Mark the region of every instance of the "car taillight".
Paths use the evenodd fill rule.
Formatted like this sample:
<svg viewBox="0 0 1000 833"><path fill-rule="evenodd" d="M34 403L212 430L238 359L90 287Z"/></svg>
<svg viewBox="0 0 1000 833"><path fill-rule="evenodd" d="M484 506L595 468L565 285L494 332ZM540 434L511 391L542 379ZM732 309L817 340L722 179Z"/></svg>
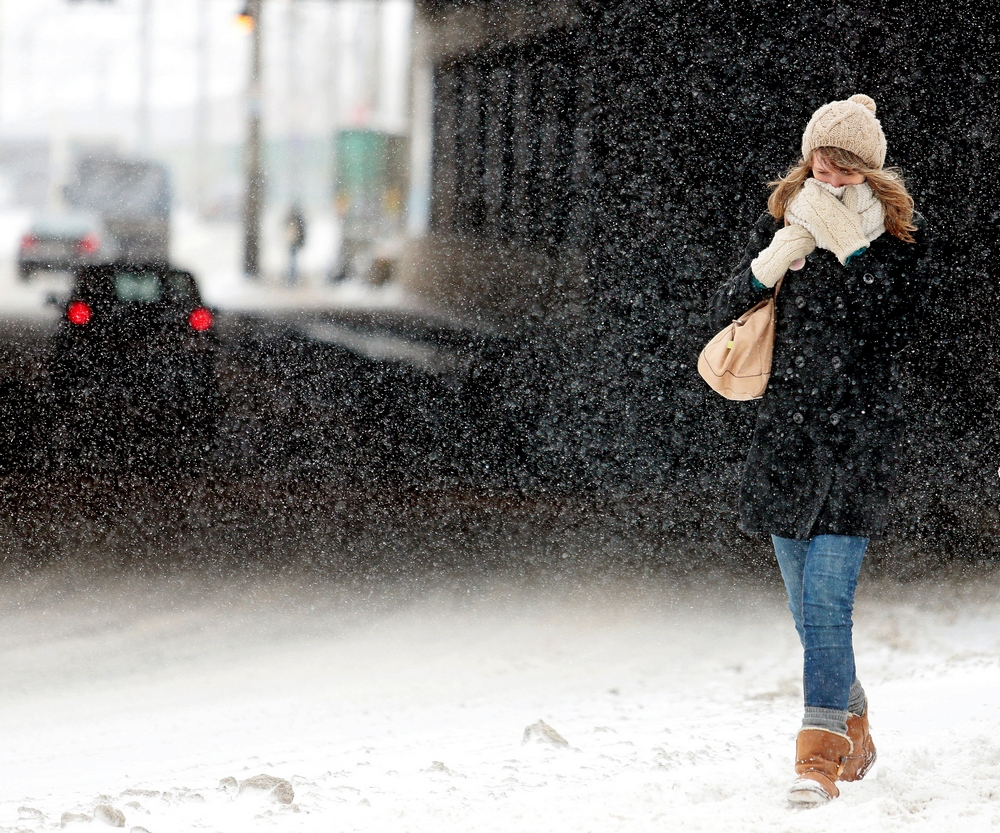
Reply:
<svg viewBox="0 0 1000 833"><path fill-rule="evenodd" d="M94 254L100 247L100 239L95 233L89 233L79 240L76 247L79 254L84 255Z"/></svg>
<svg viewBox="0 0 1000 833"><path fill-rule="evenodd" d="M188 322L191 328L199 332L204 332L211 328L213 321L213 317L211 311L203 307L198 307L189 314Z"/></svg>
<svg viewBox="0 0 1000 833"><path fill-rule="evenodd" d="M80 301L75 301L70 304L67 309L67 318L69 322L75 325L82 326L86 325L91 321L92 315L92 311L87 303Z"/></svg>
<svg viewBox="0 0 1000 833"><path fill-rule="evenodd" d="M21 250L32 250L38 245L39 239L31 233L23 235L21 242Z"/></svg>

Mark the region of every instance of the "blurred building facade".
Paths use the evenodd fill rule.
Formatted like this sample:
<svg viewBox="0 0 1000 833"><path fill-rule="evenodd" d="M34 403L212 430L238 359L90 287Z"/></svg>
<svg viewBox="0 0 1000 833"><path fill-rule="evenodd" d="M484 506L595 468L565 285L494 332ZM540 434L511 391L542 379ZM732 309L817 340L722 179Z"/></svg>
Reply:
<svg viewBox="0 0 1000 833"><path fill-rule="evenodd" d="M413 69L411 235L418 241L408 249L399 279L412 291L463 316L501 327L523 314L541 313L584 292L585 262L580 246L586 238L587 208L584 193L589 181L589 79L582 69L580 38L584 20L576 2L565 0L549 3L454 3L425 0L416 4Z"/></svg>

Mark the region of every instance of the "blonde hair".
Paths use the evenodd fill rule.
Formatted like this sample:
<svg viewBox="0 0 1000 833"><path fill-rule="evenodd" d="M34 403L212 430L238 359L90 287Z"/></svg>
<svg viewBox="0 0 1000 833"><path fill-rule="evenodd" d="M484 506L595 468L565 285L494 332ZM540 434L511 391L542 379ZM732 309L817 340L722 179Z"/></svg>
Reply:
<svg viewBox="0 0 1000 833"><path fill-rule="evenodd" d="M832 167L844 174L862 174L883 206L885 228L888 233L905 242L915 243L912 233L918 229L914 224L914 202L906 188L901 171L897 168L872 168L854 153L835 147L820 147L810 152L808 158L802 158L780 178L767 184L773 189L768 201L768 210L776 220L783 220L788 206L812 174L812 163L815 156L819 155Z"/></svg>

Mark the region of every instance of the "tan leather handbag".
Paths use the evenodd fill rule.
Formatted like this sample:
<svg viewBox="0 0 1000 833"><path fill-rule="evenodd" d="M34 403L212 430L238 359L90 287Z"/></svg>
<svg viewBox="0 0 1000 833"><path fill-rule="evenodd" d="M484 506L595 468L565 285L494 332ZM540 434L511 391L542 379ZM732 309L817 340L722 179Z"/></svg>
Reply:
<svg viewBox="0 0 1000 833"><path fill-rule="evenodd" d="M751 400L763 397L770 377L776 320L775 315L775 298L780 284L780 280L773 296L760 302L726 327L710 340L699 356L698 371L710 387L724 397L733 400Z"/></svg>

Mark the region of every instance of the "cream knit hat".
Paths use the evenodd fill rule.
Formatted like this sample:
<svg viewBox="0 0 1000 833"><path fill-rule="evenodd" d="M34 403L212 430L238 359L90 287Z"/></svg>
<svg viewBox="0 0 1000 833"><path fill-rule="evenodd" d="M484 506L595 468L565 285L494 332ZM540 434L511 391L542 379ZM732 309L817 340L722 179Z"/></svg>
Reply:
<svg viewBox="0 0 1000 833"><path fill-rule="evenodd" d="M807 160L814 149L822 147L837 147L855 154L874 169L880 169L884 165L887 147L886 139L879 121L875 116L876 108L875 102L869 96L857 94L846 100L828 103L815 111L805 130L802 141L802 156Z"/></svg>

